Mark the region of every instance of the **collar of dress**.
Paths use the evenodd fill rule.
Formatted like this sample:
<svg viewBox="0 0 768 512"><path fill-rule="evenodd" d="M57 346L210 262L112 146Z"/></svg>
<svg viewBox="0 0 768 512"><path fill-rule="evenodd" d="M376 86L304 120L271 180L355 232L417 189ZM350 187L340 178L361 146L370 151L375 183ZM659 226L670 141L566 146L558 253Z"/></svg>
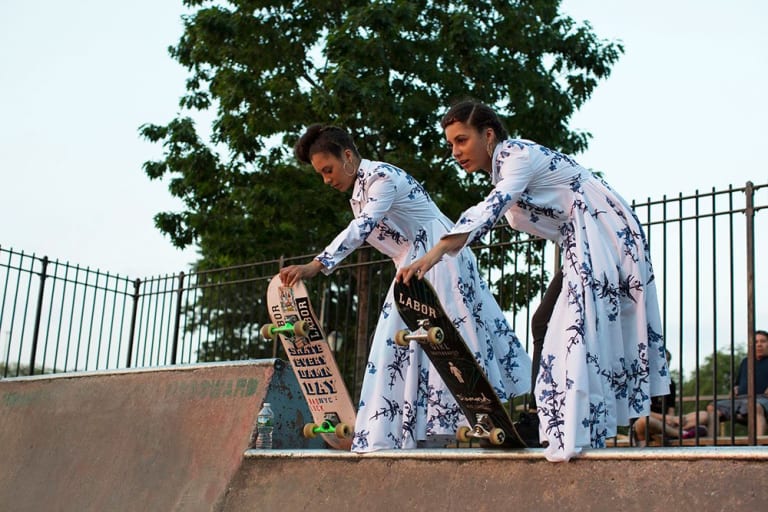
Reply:
<svg viewBox="0 0 768 512"><path fill-rule="evenodd" d="M497 143L494 149L493 154L491 158L491 169L490 176L491 174L492 183L495 184L499 181L500 177L500 164L497 159L505 141L502 141Z"/></svg>
<svg viewBox="0 0 768 512"><path fill-rule="evenodd" d="M373 164L370 160L362 159L356 173L356 178L354 183L352 195L350 199L350 204L352 205L353 209L361 203L366 200L366 193L364 176L368 174Z"/></svg>

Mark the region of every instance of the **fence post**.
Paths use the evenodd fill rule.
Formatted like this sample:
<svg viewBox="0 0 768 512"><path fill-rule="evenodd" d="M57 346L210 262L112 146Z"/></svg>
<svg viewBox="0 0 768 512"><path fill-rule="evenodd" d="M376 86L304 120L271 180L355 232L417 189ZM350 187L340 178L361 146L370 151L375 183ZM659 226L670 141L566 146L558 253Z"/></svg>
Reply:
<svg viewBox="0 0 768 512"><path fill-rule="evenodd" d="M172 345L172 351L171 364L174 365L178 362L176 356L178 348L178 342L180 327L181 305L183 296L185 272L181 271L179 275L177 295L177 300Z"/></svg>
<svg viewBox="0 0 768 512"><path fill-rule="evenodd" d="M41 318L45 284L47 276L47 266L49 261L46 255L42 259L42 266L40 274L40 284L36 309L31 353L30 358L30 366L29 375L34 375L35 373L36 354L38 345L39 329Z"/></svg>
<svg viewBox="0 0 768 512"><path fill-rule="evenodd" d="M369 267L365 264L370 260L368 251L358 250L358 265L356 273L357 283L357 288L356 292L358 299L358 320L356 331L355 365L354 374L357 378L355 380L355 388L353 394L353 400L356 404L361 395L362 379L358 377L364 374L368 359L368 330L370 302L369 289L370 285Z"/></svg>
<svg viewBox="0 0 768 512"><path fill-rule="evenodd" d="M137 312L139 297L139 291L142 280L137 278L134 282L134 289L132 309L129 336L129 340L126 361L126 367L130 369L131 364L135 332L136 328Z"/></svg>
<svg viewBox="0 0 768 512"><path fill-rule="evenodd" d="M754 261L754 184L749 180L745 185L746 203L745 211L746 219L746 231L745 235L746 241L747 317L747 347L748 391L748 443L753 446L757 444L756 419L756 390L754 385L755 365L754 343L755 335L755 305L754 274L755 270Z"/></svg>

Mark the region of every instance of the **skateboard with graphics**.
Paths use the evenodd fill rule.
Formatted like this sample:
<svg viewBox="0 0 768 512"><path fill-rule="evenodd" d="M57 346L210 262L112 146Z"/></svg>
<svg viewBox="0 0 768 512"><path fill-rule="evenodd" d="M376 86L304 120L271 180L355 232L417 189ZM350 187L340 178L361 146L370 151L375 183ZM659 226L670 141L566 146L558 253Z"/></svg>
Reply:
<svg viewBox="0 0 768 512"><path fill-rule="evenodd" d="M445 313L434 289L427 280L414 278L407 284L397 280L394 285L395 302L399 313L409 329L398 331L395 341L400 346L409 346L411 339L419 342L432 364L448 387L471 426L461 426L455 436L461 442L468 442L472 439L480 439L482 446L497 446L511 448L523 448L527 446L518 433L513 422L476 359L451 321Z"/></svg>
<svg viewBox="0 0 768 512"><path fill-rule="evenodd" d="M310 303L306 287L302 281L292 287L284 286L278 274L271 279L267 292L268 311L272 322L261 327L261 335L270 340L279 337L312 415L313 423L307 423L303 429L303 436L311 438L320 435L331 448L350 450L355 420L355 409L332 352Z"/></svg>

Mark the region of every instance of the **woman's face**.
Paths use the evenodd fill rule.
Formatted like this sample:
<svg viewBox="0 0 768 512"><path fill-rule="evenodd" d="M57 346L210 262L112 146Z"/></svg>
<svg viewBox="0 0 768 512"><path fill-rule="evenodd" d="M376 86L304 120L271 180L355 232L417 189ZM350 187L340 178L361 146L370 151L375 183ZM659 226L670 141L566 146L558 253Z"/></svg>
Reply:
<svg viewBox="0 0 768 512"><path fill-rule="evenodd" d="M468 173L472 173L478 170L490 171L491 167L491 157L488 152L488 145L491 140L495 140L493 131L490 127L479 133L474 127L458 121L445 127L445 136L449 146L451 147L453 157L457 160L458 164Z"/></svg>
<svg viewBox="0 0 768 512"><path fill-rule="evenodd" d="M756 334L755 339L756 342L755 347L755 354L757 359L762 359L768 356L768 339L765 335L760 333L761 334Z"/></svg>
<svg viewBox="0 0 768 512"><path fill-rule="evenodd" d="M342 192L349 190L354 183L356 176L356 165L353 161L352 151L347 150L342 153L341 158L327 152L320 152L316 153L311 156L311 163L317 173L321 175L324 183Z"/></svg>

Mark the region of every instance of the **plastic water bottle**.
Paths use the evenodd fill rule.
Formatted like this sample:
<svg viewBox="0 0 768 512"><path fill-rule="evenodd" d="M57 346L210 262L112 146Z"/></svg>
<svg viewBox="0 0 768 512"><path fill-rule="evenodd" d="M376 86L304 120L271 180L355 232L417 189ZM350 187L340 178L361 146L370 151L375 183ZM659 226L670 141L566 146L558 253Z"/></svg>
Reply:
<svg viewBox="0 0 768 512"><path fill-rule="evenodd" d="M257 417L257 437L255 445L256 449L272 449L272 436L274 425L274 416L270 403L265 402Z"/></svg>

